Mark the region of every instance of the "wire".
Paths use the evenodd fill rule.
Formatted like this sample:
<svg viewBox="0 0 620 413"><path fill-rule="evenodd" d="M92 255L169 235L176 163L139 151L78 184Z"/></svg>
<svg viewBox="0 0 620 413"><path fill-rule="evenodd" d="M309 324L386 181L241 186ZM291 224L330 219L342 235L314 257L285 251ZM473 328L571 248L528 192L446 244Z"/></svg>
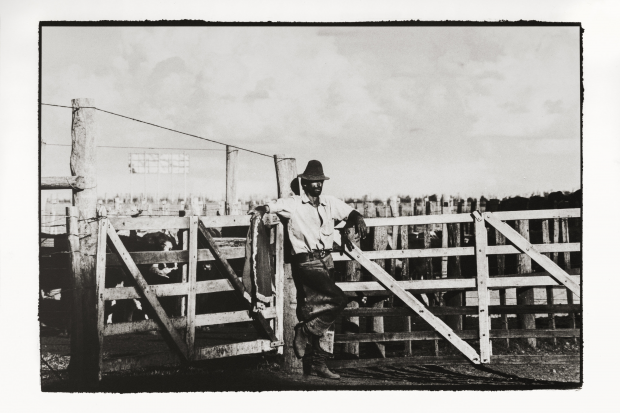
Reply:
<svg viewBox="0 0 620 413"><path fill-rule="evenodd" d="M252 153L272 158L274 156L247 149L210 139L191 134L166 127L148 122L133 118L127 116L112 112L108 111L95 107L80 107L80 109L87 108L91 108L105 113L135 121L141 123L147 124L152 126L188 136L207 141L227 146ZM74 109L74 108L69 106L41 103L42 105L67 108Z"/></svg>
<svg viewBox="0 0 620 413"><path fill-rule="evenodd" d="M226 151L223 149L217 149L209 148L211 149L203 148L180 148L158 147L152 147L130 146L123 146L103 145L99 145L96 147L111 148L116 148L139 149L146 149L157 150L161 149L166 150L172 150L195 151ZM69 147L73 145L67 144L44 143L47 145L52 146L62 146Z"/></svg>

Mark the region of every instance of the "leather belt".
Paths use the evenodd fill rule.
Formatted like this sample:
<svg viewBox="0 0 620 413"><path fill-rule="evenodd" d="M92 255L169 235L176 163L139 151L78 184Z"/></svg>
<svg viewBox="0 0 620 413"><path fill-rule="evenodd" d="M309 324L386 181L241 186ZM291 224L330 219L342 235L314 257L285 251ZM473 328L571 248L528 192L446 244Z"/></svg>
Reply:
<svg viewBox="0 0 620 413"><path fill-rule="evenodd" d="M293 261L297 263L301 263L315 260L322 259L329 255L331 252L331 250L328 249L324 250L317 250L307 253L302 253L293 255Z"/></svg>

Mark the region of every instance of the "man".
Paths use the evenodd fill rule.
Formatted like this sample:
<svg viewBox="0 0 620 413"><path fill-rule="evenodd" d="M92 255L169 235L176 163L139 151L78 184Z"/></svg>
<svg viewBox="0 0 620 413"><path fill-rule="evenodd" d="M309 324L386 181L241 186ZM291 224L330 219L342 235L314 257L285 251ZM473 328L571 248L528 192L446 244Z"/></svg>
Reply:
<svg viewBox="0 0 620 413"><path fill-rule="evenodd" d="M275 213L288 221L288 235L293 256L291 260L293 277L303 301L298 302L298 317L301 321L295 328L294 348L297 358L305 358L310 363L310 374L338 380L340 376L330 371L324 361L332 355L321 347L321 339L347 305L347 297L335 283L333 279L334 266L331 254L334 238L334 221L346 220L346 228L355 227L356 231L362 238L366 237L367 229L362 216L355 210L335 197L322 195L323 181L330 179L324 175L321 163L316 160L311 160L303 173L298 176L301 180L301 194L286 198L282 198L265 206L259 206L254 210L260 214ZM346 232L342 230L342 244L352 250L352 243L346 236ZM306 354L306 348L309 343L312 349Z"/></svg>

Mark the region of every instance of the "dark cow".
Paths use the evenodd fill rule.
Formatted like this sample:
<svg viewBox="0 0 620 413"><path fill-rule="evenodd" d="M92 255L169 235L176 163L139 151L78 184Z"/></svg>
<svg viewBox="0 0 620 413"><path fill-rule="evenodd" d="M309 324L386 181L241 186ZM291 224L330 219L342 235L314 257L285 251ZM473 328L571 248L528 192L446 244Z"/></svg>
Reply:
<svg viewBox="0 0 620 413"><path fill-rule="evenodd" d="M149 232L140 236L137 232L131 231L129 236L123 235L118 235L129 252L163 251L169 251L179 249L176 239L168 230ZM148 319L150 311L144 307L142 300L135 299L131 300L114 300L106 303L106 323L129 321L137 319ZM138 265L139 270L149 285L153 285L180 282L181 275L177 263L158 263L154 264ZM119 267L107 267L106 272L106 279L105 284L106 288L122 287L135 285L131 276ZM176 297L159 297L160 303L169 314L174 310L176 303Z"/></svg>

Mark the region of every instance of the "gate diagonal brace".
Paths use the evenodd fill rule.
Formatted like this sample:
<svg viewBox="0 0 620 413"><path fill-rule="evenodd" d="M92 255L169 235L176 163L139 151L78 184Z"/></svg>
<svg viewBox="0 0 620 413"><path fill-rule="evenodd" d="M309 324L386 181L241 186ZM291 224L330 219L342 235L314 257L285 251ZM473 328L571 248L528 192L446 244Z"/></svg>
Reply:
<svg viewBox="0 0 620 413"><path fill-rule="evenodd" d="M573 280L568 273L562 269L549 258L542 254L529 242L507 224L500 220L489 212L485 212L483 216L486 221L500 232L518 248L541 266L546 271L559 283L563 285L571 291L578 297L580 297L580 285Z"/></svg>
<svg viewBox="0 0 620 413"><path fill-rule="evenodd" d="M241 297L243 302L247 305L250 315L267 335L272 342L277 342L278 340L269 323L260 312L252 312L252 307L251 303L248 299L249 295L245 290L245 288L228 262L223 256L216 244L212 236L208 233L207 229L201 220L199 220L199 232L202 234L206 241L209 249L219 265L223 273L233 286L235 292Z"/></svg>
<svg viewBox="0 0 620 413"><path fill-rule="evenodd" d="M377 279L379 283L392 292L419 315L424 320L469 359L473 364L481 364L480 357L474 348L462 339L440 319L427 310L425 306L421 303L407 291L398 285L397 281L382 268L365 256L358 246L353 245L353 250L348 251L347 247L343 247L344 252L352 259L356 261L368 271Z"/></svg>
<svg viewBox="0 0 620 413"><path fill-rule="evenodd" d="M154 311L158 320L163 325L164 329L172 339L173 343L183 360L187 360L187 348L186 344L178 333L159 302L157 297L149 285L144 278L125 247L111 224L108 227L107 234L115 250L124 266L132 276L136 283L136 289L140 294L144 296Z"/></svg>

